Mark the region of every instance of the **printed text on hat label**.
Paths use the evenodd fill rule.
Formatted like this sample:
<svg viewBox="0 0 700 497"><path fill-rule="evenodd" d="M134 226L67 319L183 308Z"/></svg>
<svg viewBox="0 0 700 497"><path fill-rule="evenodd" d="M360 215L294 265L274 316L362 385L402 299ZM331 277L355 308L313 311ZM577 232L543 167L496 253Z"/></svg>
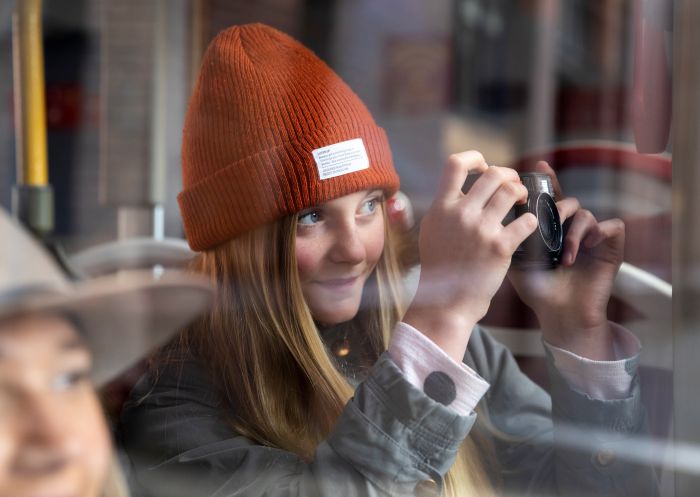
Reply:
<svg viewBox="0 0 700 497"><path fill-rule="evenodd" d="M369 162L365 147L361 138L354 139L334 144L313 150L312 153L317 165L320 179L323 180L347 174L369 168Z"/></svg>

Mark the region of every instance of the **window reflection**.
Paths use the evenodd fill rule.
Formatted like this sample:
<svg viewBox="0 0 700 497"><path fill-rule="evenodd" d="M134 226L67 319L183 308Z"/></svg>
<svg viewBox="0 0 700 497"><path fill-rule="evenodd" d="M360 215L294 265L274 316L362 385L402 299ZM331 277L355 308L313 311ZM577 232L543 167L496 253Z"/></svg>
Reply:
<svg viewBox="0 0 700 497"><path fill-rule="evenodd" d="M640 377L653 448L638 439L624 458L647 454L658 470L662 495L686 495L686 479L698 475L697 434L685 414L698 411L690 385L697 372L685 328L672 332L671 280L674 269L694 289L692 228L674 236L672 210L676 207L685 226L693 226L695 176L688 172L698 155L691 148L698 127L692 82L698 63L682 49L692 44L694 27L689 21L699 9L668 1L444 0L429 2L414 0L269 0L258 2L207 0L141 1L45 0L43 4L49 171L55 194L55 235L70 258L103 244L140 237L182 240L183 233L175 195L181 190L180 151L184 114L204 49L220 30L237 23L264 22L294 36L311 48L349 84L388 133L402 186L418 221L429 208L446 156L470 148L481 150L489 163L526 171L543 158L556 170L564 195L576 197L599 218L621 217L626 223L625 264L607 312L643 341ZM524 372L545 388L549 387L537 321L506 280L482 323L512 350ZM0 206L11 208L11 190L16 181L12 98L11 17L16 1L0 1ZM107 400L116 422L122 402L138 373L111 389ZM672 158L675 154L678 177L679 153L682 185L672 189ZM567 443L585 445L587 436L573 431ZM677 313L694 308L692 299L678 301ZM672 249L682 249L679 267L672 267ZM180 244L178 263L191 254ZM688 69L681 72L678 56ZM146 257L138 264L153 265Z"/></svg>

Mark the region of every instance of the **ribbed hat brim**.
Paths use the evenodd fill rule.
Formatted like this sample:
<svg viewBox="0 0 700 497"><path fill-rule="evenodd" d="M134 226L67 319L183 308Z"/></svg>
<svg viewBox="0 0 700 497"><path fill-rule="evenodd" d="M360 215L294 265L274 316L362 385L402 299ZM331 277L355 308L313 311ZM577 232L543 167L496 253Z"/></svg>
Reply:
<svg viewBox="0 0 700 497"><path fill-rule="evenodd" d="M381 188L389 196L399 189L399 179L394 169L386 134L380 126L368 124L329 128L306 135L299 141L290 141L282 145L268 149L222 168L213 175L180 193L178 199L190 248L198 251L213 247L257 226L350 193L372 188ZM311 150L356 138L362 138L370 164L368 169L321 181ZM251 198L268 200L252 202ZM238 190L244 184L245 191Z"/></svg>

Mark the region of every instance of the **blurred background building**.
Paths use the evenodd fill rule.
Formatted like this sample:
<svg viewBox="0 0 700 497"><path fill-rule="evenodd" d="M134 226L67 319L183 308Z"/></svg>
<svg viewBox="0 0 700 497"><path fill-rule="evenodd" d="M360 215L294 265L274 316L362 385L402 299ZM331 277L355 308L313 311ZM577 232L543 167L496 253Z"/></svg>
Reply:
<svg viewBox="0 0 700 497"><path fill-rule="evenodd" d="M634 0L566 1L397 0L265 0L260 2L205 0L106 1L102 0L45 0L43 9L50 178L56 192L56 233L75 249L119 236L119 220L140 224L137 209L154 203L163 206L163 232L170 236L181 236L175 196L179 188L179 151L181 126L198 61L206 44L220 29L235 23L265 22L287 32L310 46L353 87L388 131L403 184L419 212L429 204L438 171L449 153L470 148L480 149L491 164L511 165L533 151L541 152L573 142L602 140L625 146L634 143L632 120L635 4ZM0 203L10 206L10 186L15 179L12 98L11 13L17 0L0 0ZM647 185L649 205L635 206L647 212L669 210L669 192ZM670 64L670 23L667 29L666 63ZM607 210L625 209L623 202ZM670 147L667 133L662 149Z"/></svg>

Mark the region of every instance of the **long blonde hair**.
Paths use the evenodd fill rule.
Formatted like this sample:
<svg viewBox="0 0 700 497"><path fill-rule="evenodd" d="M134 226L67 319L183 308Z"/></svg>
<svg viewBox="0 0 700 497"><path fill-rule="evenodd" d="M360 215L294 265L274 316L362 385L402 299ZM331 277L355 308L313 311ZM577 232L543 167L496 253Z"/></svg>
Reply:
<svg viewBox="0 0 700 497"><path fill-rule="evenodd" d="M226 404L228 422L236 432L260 444L292 451L305 460L310 460L318 443L327 437L353 392L353 388L339 371L324 342L302 295L295 258L296 216L292 215L243 234L218 247L200 254L193 263L193 270L211 277L218 287L218 295L212 311L182 333L177 349L202 359ZM384 213L386 230L385 247L375 270L366 284L365 294L372 293L372 298L364 298L361 310L348 326L355 325L368 335L378 354L385 348L392 330L404 311L401 299L401 277L395 240ZM472 437L466 440L445 480L445 496L490 495L491 488Z"/></svg>

